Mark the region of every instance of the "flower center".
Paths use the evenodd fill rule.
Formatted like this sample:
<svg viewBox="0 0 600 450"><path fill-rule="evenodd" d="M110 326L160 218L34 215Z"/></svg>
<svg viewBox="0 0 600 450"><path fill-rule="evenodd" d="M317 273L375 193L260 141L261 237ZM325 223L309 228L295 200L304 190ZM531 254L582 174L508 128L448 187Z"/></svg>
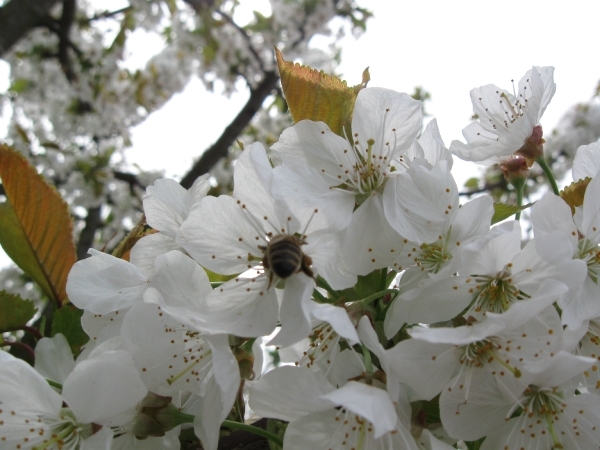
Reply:
<svg viewBox="0 0 600 450"><path fill-rule="evenodd" d="M340 445L336 448L345 449L351 449L362 450L374 448L373 425L365 419L343 408L341 408L336 415L335 420L338 426L334 429L332 441L337 441Z"/></svg>
<svg viewBox="0 0 600 450"><path fill-rule="evenodd" d="M460 363L473 367L481 368L488 364L495 362L499 363L516 377L519 378L522 374L520 370L507 362L506 358L499 354L496 349L497 348L493 341L489 339L485 339L485 340L474 342L463 347L463 354L460 359Z"/></svg>
<svg viewBox="0 0 600 450"><path fill-rule="evenodd" d="M452 255L446 248L446 239L440 239L432 244L421 244L420 249L415 259L416 259L417 265L422 267L430 273L437 273L448 261L452 259Z"/></svg>
<svg viewBox="0 0 600 450"><path fill-rule="evenodd" d="M92 424L88 424L82 425L77 422L72 412L69 408L62 408L58 418L54 418L44 417L42 418L50 427L52 438L39 445L32 447L32 450L43 450L57 448L64 450L74 450L80 448L84 439L85 439L93 434L92 428Z"/></svg>
<svg viewBox="0 0 600 450"><path fill-rule="evenodd" d="M509 264L498 276L494 277L486 275L473 275L477 284L474 289L473 296L472 310L479 313L480 312L486 313L487 311L500 314L506 311L515 302L524 298L528 298L527 294L523 293L512 282L511 273Z"/></svg>
<svg viewBox="0 0 600 450"><path fill-rule="evenodd" d="M598 284L598 276L600 273L600 251L598 245L586 238L584 238L578 241L578 252L577 257L587 263L588 277L591 278L594 283Z"/></svg>
<svg viewBox="0 0 600 450"><path fill-rule="evenodd" d="M560 441L559 437L554 426L554 422L560 414L564 411L563 394L558 388L540 388L531 384L525 391L525 399L523 403L524 413L529 417L536 416L538 420L545 421L549 432L552 437L554 449L560 449L564 448Z"/></svg>
<svg viewBox="0 0 600 450"><path fill-rule="evenodd" d="M294 362L296 366L305 366L308 368L312 367L317 360L325 361L328 366L331 367L332 359L338 351L338 344L340 337L333 329L329 323L325 322L313 329L313 333L309 337L310 342L309 347L303 354L299 361Z"/></svg>
<svg viewBox="0 0 600 450"><path fill-rule="evenodd" d="M188 383L198 383L205 378L212 365L212 352L211 348L204 340L198 332L186 330L183 337L185 344L185 353L179 357L176 364L170 365L176 370L180 371L170 374L167 380L169 386L181 380L184 386L188 387Z"/></svg>

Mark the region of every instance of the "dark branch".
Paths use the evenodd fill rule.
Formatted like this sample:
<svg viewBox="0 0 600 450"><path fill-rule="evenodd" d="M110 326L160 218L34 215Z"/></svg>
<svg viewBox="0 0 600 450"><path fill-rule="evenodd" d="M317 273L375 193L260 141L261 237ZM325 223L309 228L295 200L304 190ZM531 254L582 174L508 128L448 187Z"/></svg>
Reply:
<svg viewBox="0 0 600 450"><path fill-rule="evenodd" d="M77 257L79 261L88 257L87 250L93 246L94 238L96 231L102 226L101 211L101 207L99 206L88 209L88 214L85 220L85 227L81 232L77 246Z"/></svg>
<svg viewBox="0 0 600 450"><path fill-rule="evenodd" d="M487 183L481 188L467 191L463 192L459 192L458 196L469 196L481 193L489 192L488 193L497 188L501 188L505 190L507 187L507 182L503 177L500 181L493 183Z"/></svg>
<svg viewBox="0 0 600 450"><path fill-rule="evenodd" d="M133 9L133 7L132 6L128 6L112 11L105 11L103 12L86 19L82 20L81 23L90 23L96 20L111 18L117 15L124 13Z"/></svg>
<svg viewBox="0 0 600 450"><path fill-rule="evenodd" d="M184 188L189 189L197 178L206 173L223 157L227 155L228 150L261 107L263 102L272 92L276 88L279 77L276 72L266 72L262 81L252 91L249 99L242 109L234 119L227 127L216 142L202 154L201 158L196 162L192 168L183 178L180 183Z"/></svg>
<svg viewBox="0 0 600 450"><path fill-rule="evenodd" d="M38 26L49 13L50 10L59 0L11 0L7 4L0 8L0 57L4 54L32 29Z"/></svg>
<svg viewBox="0 0 600 450"><path fill-rule="evenodd" d="M63 0L63 8L61 17L58 22L59 26L59 37L58 58L62 69L68 81L71 83L76 80L76 76L71 65L69 53L69 48L71 47L70 30L75 16L76 4L76 0Z"/></svg>
<svg viewBox="0 0 600 450"><path fill-rule="evenodd" d="M130 193L132 196L136 196L135 189L136 186L145 191L146 186L140 182L135 174L117 171L113 171L113 175L115 179L125 182L129 185Z"/></svg>

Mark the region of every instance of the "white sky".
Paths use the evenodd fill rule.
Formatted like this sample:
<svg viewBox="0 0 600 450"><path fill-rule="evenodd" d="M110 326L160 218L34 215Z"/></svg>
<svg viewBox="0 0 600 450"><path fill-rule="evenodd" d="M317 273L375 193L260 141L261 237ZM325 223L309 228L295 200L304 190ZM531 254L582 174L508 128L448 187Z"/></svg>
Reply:
<svg viewBox="0 0 600 450"><path fill-rule="evenodd" d="M359 83L363 69L369 65L371 76L370 86L379 86L410 93L419 84L433 95L427 109L437 120L447 147L453 139L462 139L461 130L467 125L472 114L469 91L476 86L494 84L510 90L512 78L517 82L532 65L551 65L555 67L556 93L541 122L548 135L565 111L575 103L589 100L600 79L600 0L571 0L567 2L532 0L483 1L479 0L430 0L410 1L384 0L359 0L361 5L366 6L374 12L374 18L369 20L366 33L357 40L350 36L344 39L342 62L339 71L351 85ZM127 154L128 161L148 170L165 170L166 176L180 178L191 166L193 160L215 140L244 104L248 94L244 91L229 98L205 92L201 83L195 79L182 93L175 96L164 108L153 114L133 132L133 147ZM139 58L148 50L156 47L154 41L147 37L138 40L134 57ZM246 0L242 6L263 8L266 0ZM464 170L472 171L474 166L457 164L464 180ZM6 77L0 68L0 90Z"/></svg>

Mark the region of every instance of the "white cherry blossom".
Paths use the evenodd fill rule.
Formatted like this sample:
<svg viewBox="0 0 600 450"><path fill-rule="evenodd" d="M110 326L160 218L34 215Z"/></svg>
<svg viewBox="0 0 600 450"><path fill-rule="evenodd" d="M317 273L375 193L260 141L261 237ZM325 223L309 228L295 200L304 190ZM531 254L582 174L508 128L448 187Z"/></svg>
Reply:
<svg viewBox="0 0 600 450"><path fill-rule="evenodd" d="M598 299L600 288L598 284L600 273L600 178L597 173L587 187L584 197L583 207L577 209L575 216L572 216L570 207L559 197L549 193L536 203L532 209L532 219L535 236L548 236L552 234L561 234L570 244L571 257L586 264L586 276L583 282L578 285L576 290L558 303L563 311L562 319L564 324L575 330L579 328L584 321L600 315L600 303ZM539 245L539 251L554 252L551 247Z"/></svg>
<svg viewBox="0 0 600 450"><path fill-rule="evenodd" d="M543 143L542 132L539 122L556 89L553 79L554 67L539 67L533 66L518 83L518 91L513 94L494 85L488 85L473 89L470 94L474 112L478 119L462 130L467 143L455 140L451 143L450 151L464 160L490 164L499 162L500 158L509 156L522 149L531 138L533 146ZM528 149L524 149L524 157L529 157Z"/></svg>
<svg viewBox="0 0 600 450"><path fill-rule="evenodd" d="M208 197L193 208L180 230L177 240L195 260L210 270L225 275L242 274L216 288L208 297L206 314L210 332L234 334L247 337L256 337L270 334L275 328L279 316L283 328L271 343L283 346L292 344L310 335L312 317L323 319L323 313L316 310L328 307L333 315L337 308L330 305L319 305L311 300L317 274L322 276L336 289L346 288L355 283L356 277L335 262L339 254L339 236L321 231L309 232L308 223L302 224L268 194L272 173L264 148L258 144L245 150L235 168L236 189L233 196ZM296 250L286 250L286 254L298 259L300 268L286 277L278 276L276 268L271 267L271 242L286 238ZM275 288L284 277L283 298L280 309L277 302ZM314 214L320 214L316 208Z"/></svg>
<svg viewBox="0 0 600 450"><path fill-rule="evenodd" d="M309 166L316 170L321 179L317 184L322 187L322 197L330 191L342 190L345 195L338 208L328 211L333 216L338 215L349 221L344 242L344 259L354 272L363 275L389 264L401 246L401 238L385 220L382 196L388 179L400 164L398 160L411 146L419 130L421 119L420 102L414 100L408 95L381 88L368 88L360 91L355 103L352 122L352 136L343 138L335 134L323 122L302 121L284 131L279 140L272 148L280 154L285 166ZM299 176L291 180L299 183L295 189L299 193L315 190L305 188ZM375 228L378 232L369 232ZM358 207L352 212L356 203Z"/></svg>
<svg viewBox="0 0 600 450"><path fill-rule="evenodd" d="M399 400L395 406L384 389L350 380L343 386L337 389L327 381L323 374L299 367L286 366L273 370L262 377L251 389L249 404L254 411L264 416L290 421L284 437L284 450L343 448L366 448L386 450L398 449L417 450L417 444L407 428L410 409L406 399Z"/></svg>
<svg viewBox="0 0 600 450"><path fill-rule="evenodd" d="M188 191L173 179L164 179L156 180L153 186L149 186L143 199L144 212L148 225L159 232L145 236L136 243L131 251L130 261L144 272L146 276L151 276L154 268L154 260L158 256L172 250L184 251L175 241L179 228L193 206L204 198L211 186L208 180L208 173L197 179Z"/></svg>

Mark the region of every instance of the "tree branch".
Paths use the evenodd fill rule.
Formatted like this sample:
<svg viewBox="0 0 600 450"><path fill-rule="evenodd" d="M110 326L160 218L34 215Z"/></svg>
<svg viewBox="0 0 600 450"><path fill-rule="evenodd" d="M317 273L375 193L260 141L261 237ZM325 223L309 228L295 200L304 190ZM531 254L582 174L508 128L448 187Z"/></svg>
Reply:
<svg viewBox="0 0 600 450"><path fill-rule="evenodd" d="M81 23L86 23L88 24L92 22L97 20L111 18L116 15L117 15L133 10L133 6L128 6L112 11L105 11L103 12L86 19L82 20Z"/></svg>
<svg viewBox="0 0 600 450"><path fill-rule="evenodd" d="M68 50L69 50L71 42L69 35L71 26L75 16L76 4L76 0L63 0L63 8L61 17L58 22L59 26L59 37L58 58L62 69L68 81L71 83L76 80L76 76L72 69Z"/></svg>
<svg viewBox="0 0 600 450"><path fill-rule="evenodd" d="M116 171L116 169L113 173L114 178L121 181L126 182L129 186L131 196L135 196L135 187L137 186L145 192L146 186L140 182L135 174L124 172Z"/></svg>
<svg viewBox="0 0 600 450"><path fill-rule="evenodd" d="M0 57L4 54L17 42L28 33L32 29L38 26L49 13L50 10L59 0L11 0L7 4L0 8Z"/></svg>
<svg viewBox="0 0 600 450"><path fill-rule="evenodd" d="M208 172L222 157L226 156L229 148L250 122L254 116L261 107L263 102L266 98L277 86L279 75L275 72L270 71L265 73L265 76L259 85L251 91L250 97L242 109L224 131L216 142L202 154L201 158L196 162L192 168L183 178L180 183L184 188L189 189L198 177Z"/></svg>
<svg viewBox="0 0 600 450"><path fill-rule="evenodd" d="M88 257L87 250L93 246L95 231L102 226L101 211L101 206L88 208L88 214L85 220L85 228L81 231L77 245L77 257L79 261Z"/></svg>

